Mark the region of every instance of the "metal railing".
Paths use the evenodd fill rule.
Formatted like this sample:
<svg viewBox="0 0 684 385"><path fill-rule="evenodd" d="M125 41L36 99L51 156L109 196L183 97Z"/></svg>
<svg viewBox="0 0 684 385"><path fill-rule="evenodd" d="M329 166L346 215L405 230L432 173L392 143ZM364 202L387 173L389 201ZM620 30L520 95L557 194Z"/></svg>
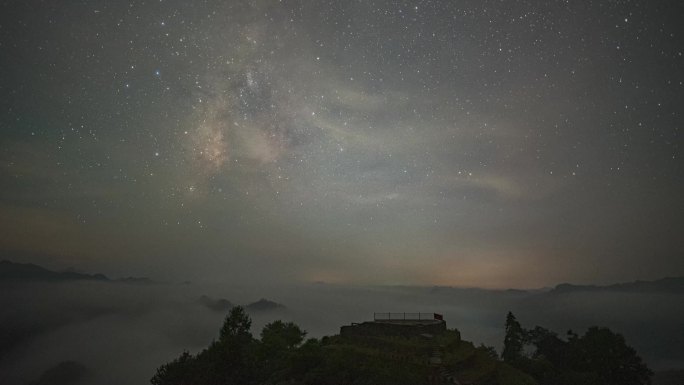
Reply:
<svg viewBox="0 0 684 385"><path fill-rule="evenodd" d="M382 312L374 313L374 321L402 320L412 320L410 321L419 320L431 320L435 319L435 313L400 313Z"/></svg>

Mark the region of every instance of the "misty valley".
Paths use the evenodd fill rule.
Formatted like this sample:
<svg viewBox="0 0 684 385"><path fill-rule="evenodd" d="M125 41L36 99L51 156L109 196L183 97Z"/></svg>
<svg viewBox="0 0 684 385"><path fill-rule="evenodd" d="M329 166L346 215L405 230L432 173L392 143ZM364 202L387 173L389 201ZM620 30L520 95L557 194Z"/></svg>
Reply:
<svg viewBox="0 0 684 385"><path fill-rule="evenodd" d="M257 340L264 327L276 321L291 322L319 343L338 344L340 327L371 320L375 312L392 311L440 312L449 330L456 330L460 339L473 345L457 345L460 353L471 351L489 365L501 358L506 333L506 315L510 310L527 331L539 325L564 338L570 329L581 336L592 326L605 327L624 336L625 340L656 374L655 379L676 376L684 367L684 311L680 305L684 299L684 277L609 286L575 286L566 284L537 290L490 290L474 288L392 286L349 286L320 283L267 287L167 283L131 278L115 280L99 275L52 272L34 265L6 262L2 264L0 305L4 310L0 315L0 367L4 384L146 384L163 364L172 362L184 352L199 354L218 338L218 333L231 310L239 306L251 320L250 332ZM408 351L430 349L417 341ZM383 342L393 347L397 341Z"/></svg>

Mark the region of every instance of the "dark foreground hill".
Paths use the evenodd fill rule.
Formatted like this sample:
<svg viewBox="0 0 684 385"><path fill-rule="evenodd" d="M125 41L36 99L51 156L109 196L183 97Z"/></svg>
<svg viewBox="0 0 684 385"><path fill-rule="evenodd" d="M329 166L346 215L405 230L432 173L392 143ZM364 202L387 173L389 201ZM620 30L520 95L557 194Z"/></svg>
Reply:
<svg viewBox="0 0 684 385"><path fill-rule="evenodd" d="M566 341L540 327L528 331L522 328L509 312L503 360L492 348L463 341L457 329L434 328L434 335L423 332L405 333L406 322L392 326L390 321L376 321L388 325L377 328L362 328L373 333L345 333L335 336L304 340L306 333L293 323L276 321L266 325L261 332L260 339L254 339L250 332L251 320L243 308L238 306L233 308L226 318L218 338L207 348L195 355L185 352L175 360L159 367L151 381L153 385L215 384L362 385L426 385L437 384L516 385L552 384L563 385L645 385L650 383L651 372L620 335L603 328L592 328L583 336L572 334ZM528 354L525 345L534 346L534 351Z"/></svg>

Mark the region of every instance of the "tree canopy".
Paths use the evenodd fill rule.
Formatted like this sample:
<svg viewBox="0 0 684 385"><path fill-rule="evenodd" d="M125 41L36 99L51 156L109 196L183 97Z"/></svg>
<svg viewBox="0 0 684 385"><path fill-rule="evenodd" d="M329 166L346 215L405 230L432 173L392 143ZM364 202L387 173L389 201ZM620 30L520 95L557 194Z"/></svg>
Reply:
<svg viewBox="0 0 684 385"><path fill-rule="evenodd" d="M524 330L516 320L513 314L509 312L506 321L506 333L502 358L514 366L531 374L541 383L548 384L570 385L578 383L597 385L648 385L653 372L645 365L632 347L628 346L623 336L604 327L590 327L582 337L569 330L567 340L563 340L555 333L539 326L531 330ZM533 352L526 357L523 353L525 346L534 347Z"/></svg>
<svg viewBox="0 0 684 385"><path fill-rule="evenodd" d="M525 332L518 321L516 319L512 312L509 311L506 318L505 329L506 332L504 340L504 346L502 354L502 358L505 362L512 363L519 359L521 357L525 338Z"/></svg>

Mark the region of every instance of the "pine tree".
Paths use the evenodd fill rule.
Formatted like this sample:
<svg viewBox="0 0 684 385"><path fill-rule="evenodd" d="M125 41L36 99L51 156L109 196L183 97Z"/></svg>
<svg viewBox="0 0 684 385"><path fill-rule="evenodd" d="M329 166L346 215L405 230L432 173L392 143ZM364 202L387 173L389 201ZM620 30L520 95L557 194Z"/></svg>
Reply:
<svg viewBox="0 0 684 385"><path fill-rule="evenodd" d="M509 311L506 318L504 346L502 354L502 358L505 362L512 363L519 359L522 355L525 334L524 330L516 319L512 312Z"/></svg>

